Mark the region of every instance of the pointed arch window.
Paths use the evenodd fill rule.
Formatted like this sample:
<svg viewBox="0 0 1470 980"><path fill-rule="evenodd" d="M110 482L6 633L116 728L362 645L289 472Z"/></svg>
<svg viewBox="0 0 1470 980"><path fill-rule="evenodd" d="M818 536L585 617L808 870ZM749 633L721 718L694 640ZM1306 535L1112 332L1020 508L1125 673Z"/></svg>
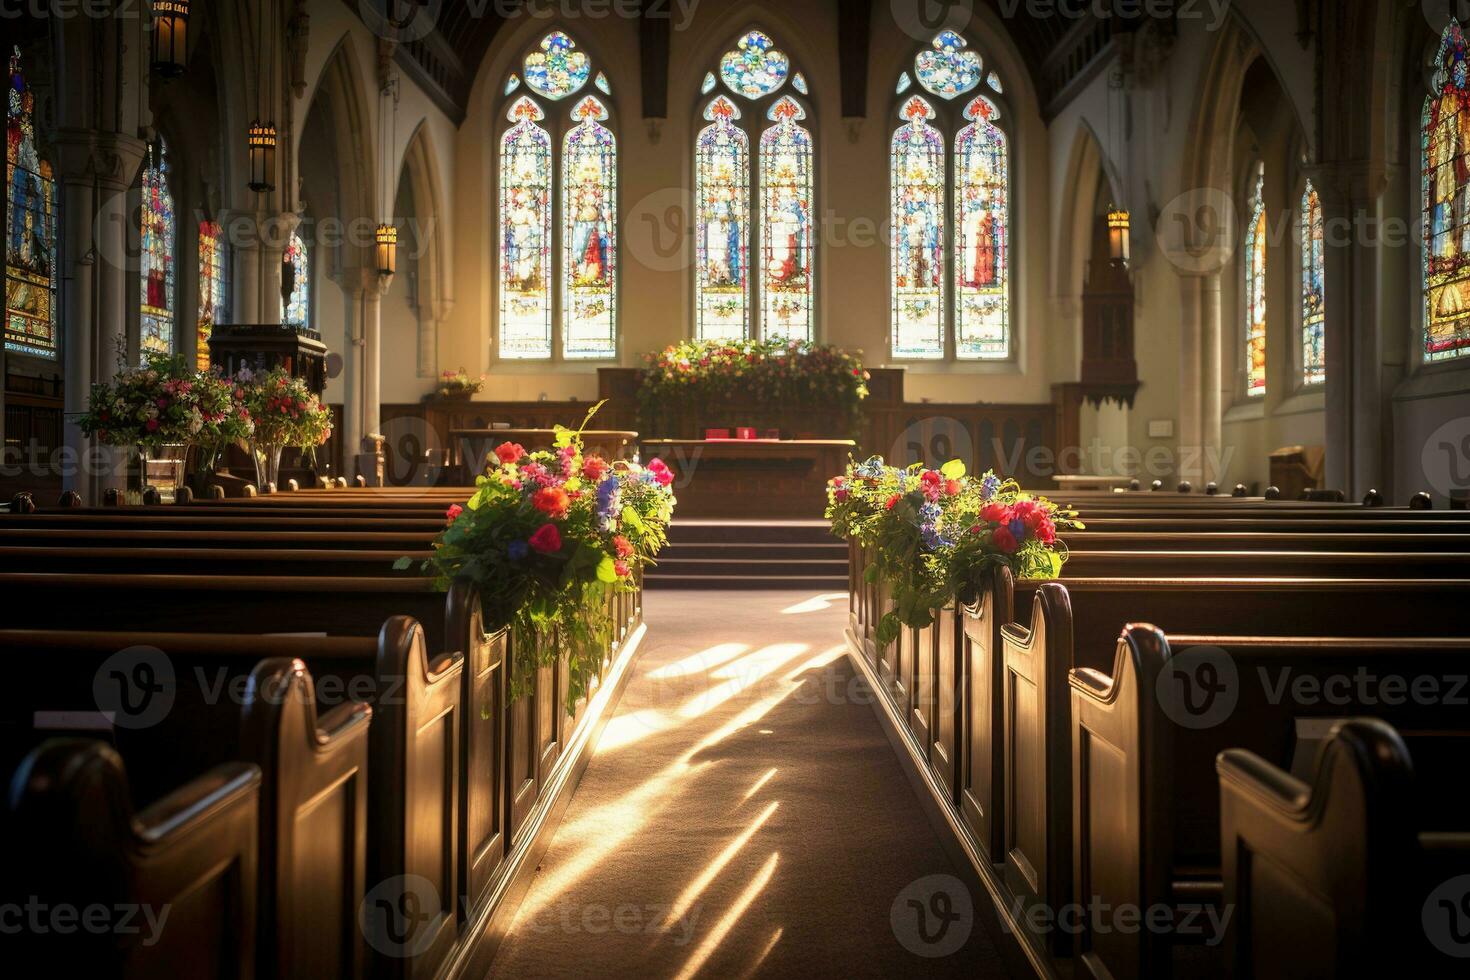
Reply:
<svg viewBox="0 0 1470 980"><path fill-rule="evenodd" d="M224 242L221 225L215 221L206 219L200 222L198 235L199 255L199 271L196 363L199 370L206 371L210 366L209 340L216 325L226 322L227 317Z"/></svg>
<svg viewBox="0 0 1470 980"><path fill-rule="evenodd" d="M48 358L57 357L57 194L51 164L39 154L34 124L34 96L22 71L20 48L15 46L10 57L10 81L7 117L6 314L3 339L6 350Z"/></svg>
<svg viewBox="0 0 1470 980"><path fill-rule="evenodd" d="M1466 79L1470 56L1460 23L1452 19L1442 35L1430 92L1425 102L1421 120L1422 162L1422 197L1424 240L1423 292L1424 300L1424 352L1426 361L1444 360L1470 354L1470 79Z"/></svg>
<svg viewBox="0 0 1470 980"><path fill-rule="evenodd" d="M176 305L176 252L177 228L173 197L170 187L171 167L165 142L160 137L147 151L141 183L140 296L139 334L141 350L145 353L171 354L175 351Z"/></svg>
<svg viewBox="0 0 1470 980"><path fill-rule="evenodd" d="M1301 245L1301 306L1302 324L1301 378L1304 385L1320 384L1326 381L1325 340L1325 326L1326 320L1324 226L1323 214L1319 195L1309 179L1302 197L1300 217Z"/></svg>
<svg viewBox="0 0 1470 980"><path fill-rule="evenodd" d="M606 360L616 357L618 321L617 140L610 122L610 81L565 32L552 31L523 60L522 73L528 92L515 96L508 105L498 151L498 282L500 297L497 330L500 359ZM573 96L569 110L548 115L548 109ZM520 87L514 74L504 90L508 96ZM590 81L595 90L579 95Z"/></svg>
<svg viewBox="0 0 1470 980"><path fill-rule="evenodd" d="M1004 360L1011 357L1011 178L1010 139L1002 121L1000 77L991 71L988 94L971 94L983 81L982 60L955 31L943 31L915 56L911 71L902 71L895 87L901 123L891 137L889 148L891 207L890 271L891 325L890 343L893 356L902 359ZM914 84L939 101L909 90Z"/></svg>
<svg viewBox="0 0 1470 980"><path fill-rule="evenodd" d="M1252 194L1249 204L1249 217L1245 238L1244 257L1245 371L1247 396L1264 396L1266 389L1266 261L1267 225L1264 198L1264 165L1257 163Z"/></svg>
<svg viewBox="0 0 1470 980"><path fill-rule="evenodd" d="M814 141L803 102L782 90L789 79L797 95L809 94L807 79L798 71L793 76L789 58L765 33L755 29L741 36L733 49L722 55L717 73L706 74L700 95L709 95L719 83L725 88L702 104L703 125L695 139L695 338L702 339L784 338L809 341L814 335Z"/></svg>
<svg viewBox="0 0 1470 980"><path fill-rule="evenodd" d="M287 246L285 256L292 270L292 289L282 309L282 322L307 328L311 326L310 302L311 292L311 270L310 257L307 246L299 232L293 232Z"/></svg>

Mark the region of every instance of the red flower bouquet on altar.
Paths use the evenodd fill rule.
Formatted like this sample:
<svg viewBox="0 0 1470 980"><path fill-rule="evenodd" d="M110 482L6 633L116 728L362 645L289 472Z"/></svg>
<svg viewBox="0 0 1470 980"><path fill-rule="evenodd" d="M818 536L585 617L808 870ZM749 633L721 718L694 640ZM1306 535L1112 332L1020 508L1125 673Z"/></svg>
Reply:
<svg viewBox="0 0 1470 980"><path fill-rule="evenodd" d="M584 695L613 627L604 603L607 589L634 590L638 575L664 545L675 502L670 486L674 476L658 458L643 466L584 453L579 431L558 427L554 451L527 452L520 444L505 442L494 449L489 470L465 504L449 508L446 527L434 542L435 554L424 565L444 589L457 576L466 576L478 584L487 629L511 628L515 636L511 681L514 696L524 692L534 669L568 656L571 680L566 694L568 711ZM412 564L404 558L398 568Z"/></svg>

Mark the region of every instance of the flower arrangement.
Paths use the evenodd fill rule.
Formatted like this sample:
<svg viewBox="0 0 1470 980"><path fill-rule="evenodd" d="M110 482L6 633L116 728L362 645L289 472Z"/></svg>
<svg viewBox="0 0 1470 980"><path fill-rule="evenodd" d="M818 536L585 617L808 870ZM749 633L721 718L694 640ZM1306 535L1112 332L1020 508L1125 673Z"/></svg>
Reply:
<svg viewBox="0 0 1470 980"><path fill-rule="evenodd" d="M332 412L308 386L306 380L292 375L282 368L276 367L262 373L252 373L248 369L242 370L237 378L239 400L243 403L253 421L253 439L259 445L296 447L310 455L331 436L332 428Z"/></svg>
<svg viewBox="0 0 1470 980"><path fill-rule="evenodd" d="M832 346L778 338L760 341L686 341L645 357L648 363L639 391L640 427L649 432L658 429L657 419L685 417L726 408L734 411L747 406L779 406L786 411L834 410L843 416L848 427L855 430L861 421L861 402L867 395L868 376L858 355Z"/></svg>
<svg viewBox="0 0 1470 980"><path fill-rule="evenodd" d="M477 378L472 378L462 366L457 371L449 370L442 371L435 393L440 397L457 397L472 396L482 390L486 379L483 375Z"/></svg>
<svg viewBox="0 0 1470 980"><path fill-rule="evenodd" d="M107 445L155 449L163 445L203 442L228 423L229 406L221 403L213 383L189 368L183 358L149 352L141 367L121 368L110 382L92 384L87 410L76 420L84 433Z"/></svg>
<svg viewBox="0 0 1470 980"><path fill-rule="evenodd" d="M612 623L606 607L606 590L633 591L641 568L651 564L664 543L675 503L670 469L657 458L645 466L584 453L581 432L602 403L592 409L578 431L557 427L554 451L527 452L520 444L506 442L495 448L488 474L476 478L477 489L464 505L452 505L446 513L447 525L434 541L434 555L423 565L443 589L456 577L466 576L479 586L486 629L511 628L513 653L511 680L513 697L526 692L533 671L565 655L569 662L568 711L585 693L610 639ZM399 569L412 563L401 558Z"/></svg>
<svg viewBox="0 0 1470 980"><path fill-rule="evenodd" d="M918 464L905 468L890 466L876 455L861 463L851 462L844 474L829 480L827 516L835 534L872 548L875 558L867 573L870 581L887 580L895 606L878 623L877 641L885 645L898 636L901 626L924 627L933 623L933 612L957 597L968 602L979 590L988 571L1002 564L1020 577L1055 578L1068 556L1058 531L1083 528L1075 511L1063 510L1045 498L1023 492L1014 480L1003 480L990 471L977 478L967 474L964 462L955 459L935 471Z"/></svg>

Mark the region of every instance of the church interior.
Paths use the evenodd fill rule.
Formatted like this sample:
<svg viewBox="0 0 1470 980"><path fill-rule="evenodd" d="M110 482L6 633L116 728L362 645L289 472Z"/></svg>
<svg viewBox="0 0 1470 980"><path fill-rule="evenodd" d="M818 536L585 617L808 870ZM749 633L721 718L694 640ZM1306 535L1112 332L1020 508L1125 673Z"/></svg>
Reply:
<svg viewBox="0 0 1470 980"><path fill-rule="evenodd" d="M27 0L7 6L6 314L0 351L0 644L10 676L0 688L0 936L32 961L103 977L977 976L1015 978L1458 976L1470 955L1470 804L1465 785L1470 523L1470 5L1451 0Z"/></svg>

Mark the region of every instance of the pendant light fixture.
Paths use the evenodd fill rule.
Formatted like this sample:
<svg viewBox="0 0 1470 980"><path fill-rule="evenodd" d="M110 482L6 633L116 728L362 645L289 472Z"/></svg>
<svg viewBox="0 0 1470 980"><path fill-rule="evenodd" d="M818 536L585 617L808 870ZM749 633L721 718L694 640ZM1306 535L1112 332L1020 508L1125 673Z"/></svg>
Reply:
<svg viewBox="0 0 1470 980"><path fill-rule="evenodd" d="M189 5L188 0L153 0L152 11L151 65L154 72L164 78L173 78L183 74L187 65Z"/></svg>
<svg viewBox="0 0 1470 980"><path fill-rule="evenodd" d="M271 56L267 58L264 51L266 40L264 8L268 5L262 0L257 6L257 29L256 33L257 53L257 115L247 128L248 185L251 190L258 193L272 192L275 188L277 133L273 121L262 121L262 115L269 120L269 113L265 112L261 104L262 91L267 93L267 107L273 98L274 80L274 52L272 44Z"/></svg>

